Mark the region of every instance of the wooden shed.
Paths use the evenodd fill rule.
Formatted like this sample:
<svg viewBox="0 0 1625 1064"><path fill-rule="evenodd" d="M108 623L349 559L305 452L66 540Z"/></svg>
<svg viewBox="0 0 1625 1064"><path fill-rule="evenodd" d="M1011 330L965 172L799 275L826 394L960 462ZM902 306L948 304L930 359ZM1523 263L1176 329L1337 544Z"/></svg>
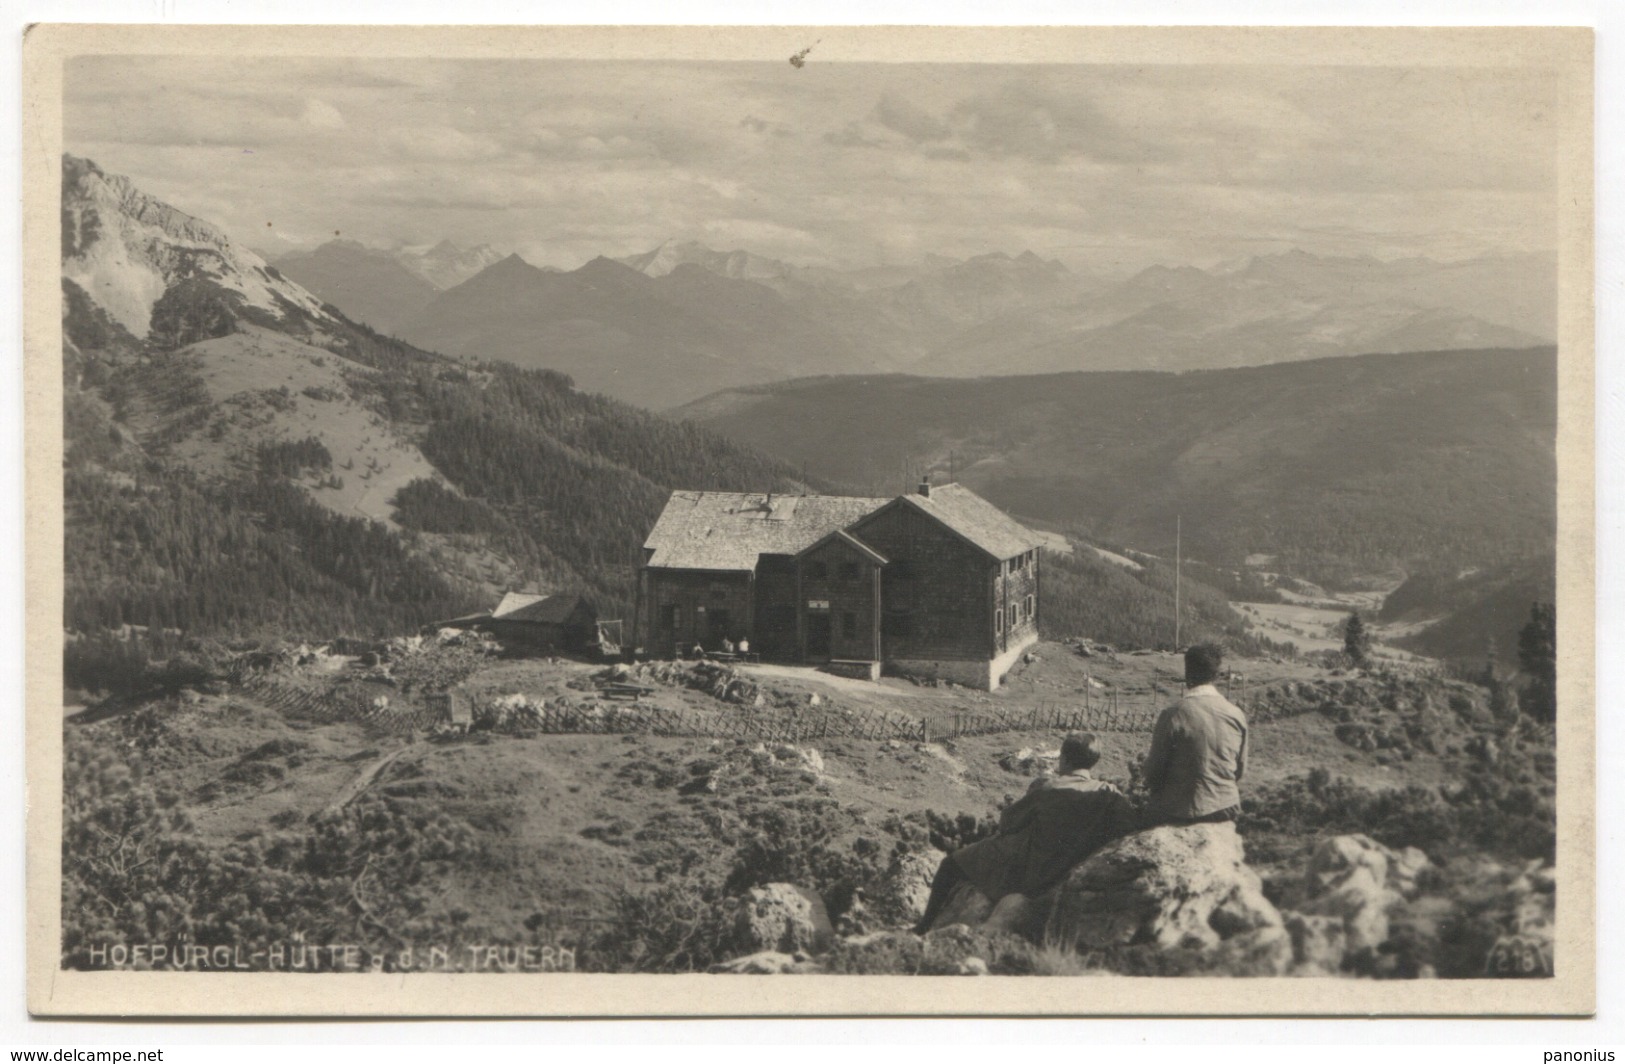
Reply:
<svg viewBox="0 0 1625 1064"><path fill-rule="evenodd" d="M441 622L437 627L469 628L488 633L509 649L534 653L584 653L598 647L597 613L591 603L580 594L508 592L492 611Z"/></svg>

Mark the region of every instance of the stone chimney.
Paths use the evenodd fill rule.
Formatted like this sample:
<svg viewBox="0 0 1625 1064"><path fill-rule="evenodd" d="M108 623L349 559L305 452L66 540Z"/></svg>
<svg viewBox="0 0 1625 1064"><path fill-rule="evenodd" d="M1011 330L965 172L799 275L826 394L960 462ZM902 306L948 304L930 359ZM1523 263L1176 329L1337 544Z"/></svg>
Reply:
<svg viewBox="0 0 1625 1064"><path fill-rule="evenodd" d="M919 495L923 497L929 497L931 492L931 486L928 478L922 478L917 490Z"/></svg>

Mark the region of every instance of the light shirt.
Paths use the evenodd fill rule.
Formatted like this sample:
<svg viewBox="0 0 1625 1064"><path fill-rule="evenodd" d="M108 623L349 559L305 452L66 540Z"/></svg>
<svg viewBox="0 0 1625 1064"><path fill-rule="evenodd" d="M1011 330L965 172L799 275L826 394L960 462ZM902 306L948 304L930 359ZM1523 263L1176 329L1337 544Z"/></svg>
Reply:
<svg viewBox="0 0 1625 1064"><path fill-rule="evenodd" d="M1178 703L1162 712L1157 722L1145 766L1145 779L1151 793L1146 812L1159 819L1192 819L1240 804L1238 782L1244 777L1247 748L1247 722L1244 714L1209 683L1190 688Z"/></svg>

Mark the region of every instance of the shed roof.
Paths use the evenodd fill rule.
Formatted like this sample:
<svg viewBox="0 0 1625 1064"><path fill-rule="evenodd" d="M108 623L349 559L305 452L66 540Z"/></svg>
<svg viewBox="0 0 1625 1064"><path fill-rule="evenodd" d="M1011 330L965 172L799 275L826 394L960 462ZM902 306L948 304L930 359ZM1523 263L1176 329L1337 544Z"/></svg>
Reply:
<svg viewBox="0 0 1625 1064"><path fill-rule="evenodd" d="M545 594L508 592L490 615L492 620L524 621L546 623L564 623L582 602L581 596L566 594Z"/></svg>
<svg viewBox="0 0 1625 1064"><path fill-rule="evenodd" d="M644 544L650 552L648 567L716 571L753 571L761 554L792 555L885 505L888 500L862 497L678 491L673 494Z"/></svg>
<svg viewBox="0 0 1625 1064"><path fill-rule="evenodd" d="M1013 519L993 504L958 483L931 487L929 495L913 494L900 496L900 501L916 507L939 521L997 559L1007 559L1042 546L1043 540L1039 535Z"/></svg>

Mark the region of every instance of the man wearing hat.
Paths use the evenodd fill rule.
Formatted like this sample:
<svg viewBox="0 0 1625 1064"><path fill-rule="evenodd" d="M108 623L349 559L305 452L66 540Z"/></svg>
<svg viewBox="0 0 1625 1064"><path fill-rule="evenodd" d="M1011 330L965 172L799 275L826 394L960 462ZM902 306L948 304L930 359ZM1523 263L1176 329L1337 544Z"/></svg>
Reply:
<svg viewBox="0 0 1625 1064"><path fill-rule="evenodd" d="M1150 749L1144 764L1144 776L1150 795L1145 807L1145 825L1210 823L1236 820L1240 801L1238 785L1245 772L1247 749L1247 721L1241 710L1227 700L1214 685L1222 663L1222 649L1213 643L1189 647L1185 656L1185 693L1180 701L1162 712L1155 726Z"/></svg>
<svg viewBox="0 0 1625 1064"><path fill-rule="evenodd" d="M1057 776L1036 779L1025 796L1002 812L998 835L959 849L943 859L933 880L930 898L916 931L927 932L959 884L967 881L995 904L1008 894L1040 895L1060 881L1072 867L1106 843L1130 831L1134 825L1134 810L1125 796L1110 784L1092 778L1090 771L1103 755L1098 739L1091 733L1068 735L1062 744Z"/></svg>

